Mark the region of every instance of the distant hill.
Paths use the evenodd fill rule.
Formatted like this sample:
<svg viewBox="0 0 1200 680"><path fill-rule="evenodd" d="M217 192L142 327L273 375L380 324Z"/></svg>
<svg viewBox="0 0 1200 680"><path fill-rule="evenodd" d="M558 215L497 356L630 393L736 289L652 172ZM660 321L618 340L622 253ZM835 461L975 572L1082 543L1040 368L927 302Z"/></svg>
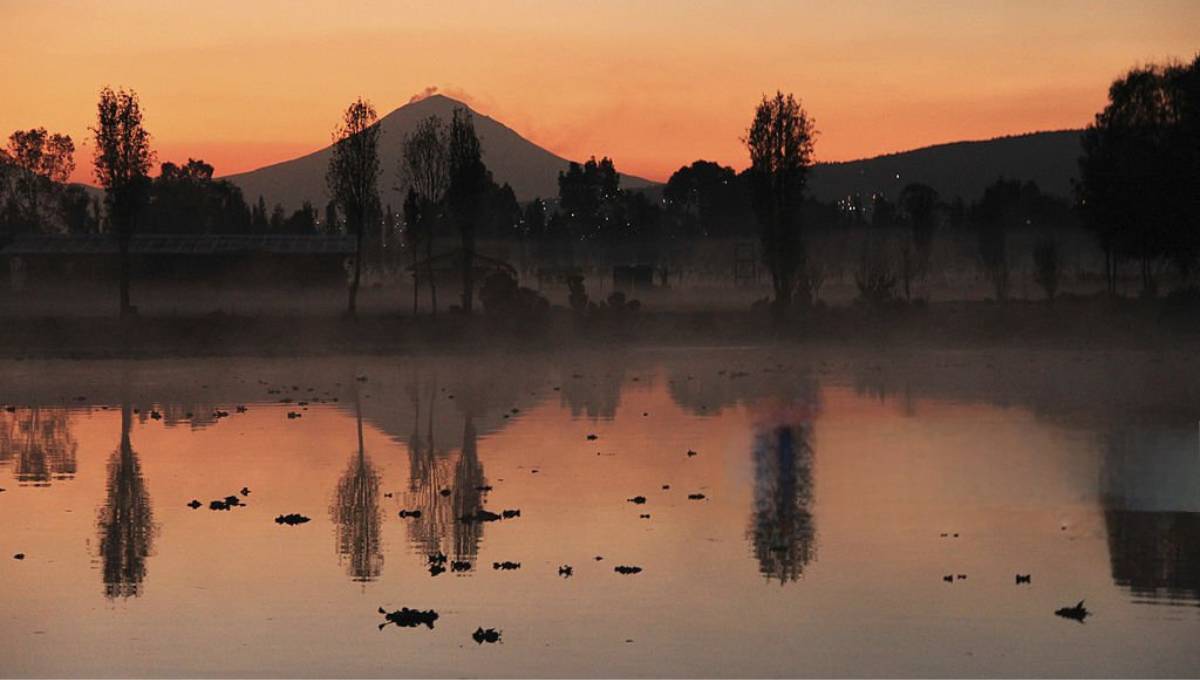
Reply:
<svg viewBox="0 0 1200 680"><path fill-rule="evenodd" d="M531 142L498 121L473 111L475 127L482 143L484 160L498 184L510 183L519 201L528 201L536 197L551 198L558 194L557 176L559 172L567 168L569 161ZM329 146L308 155L248 172L225 177L241 187L247 203L254 203L261 194L269 206L280 203L289 211L297 208L307 199L320 209L328 200L325 182L325 175L331 151ZM455 107L471 108L446 96L436 94L398 108L380 120L381 131L380 148L382 176L380 188L382 201L398 211L403 203L403 194L394 188L396 169L405 137L415 129L419 122L435 114L448 123ZM652 182L635 176L621 175L621 187L634 189L649 186Z"/></svg>
<svg viewBox="0 0 1200 680"><path fill-rule="evenodd" d="M855 161L817 164L808 179L811 195L823 201L833 201L857 192L865 196L880 192L894 200L904 186L912 182L922 182L935 188L945 201L959 195L968 203L980 197L985 187L1000 177L1035 181L1044 192L1066 197L1071 194L1071 179L1077 176L1077 160L1080 155L1080 129L1032 133L986 140L949 143Z"/></svg>

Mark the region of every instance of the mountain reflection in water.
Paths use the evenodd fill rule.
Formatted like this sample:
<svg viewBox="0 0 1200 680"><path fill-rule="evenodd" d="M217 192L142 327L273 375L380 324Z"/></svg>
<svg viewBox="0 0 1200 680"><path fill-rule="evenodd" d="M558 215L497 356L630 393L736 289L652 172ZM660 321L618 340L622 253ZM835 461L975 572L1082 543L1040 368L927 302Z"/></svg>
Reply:
<svg viewBox="0 0 1200 680"><path fill-rule="evenodd" d="M1162 674L1183 675L1200 665L1200 436L1199 361L1186 357L1046 357L1040 354L787 355L753 350L697 350L686 355L646 352L553 356L241 360L215 367L204 362L54 363L8 366L1 399L0 464L0 544L27 558L0 563L12 606L0 632L29 653L0 649L13 675L86 675L82 659L50 653L49 637L77 638L95 664L129 676L170 668L191 675L223 675L254 667L282 675L577 675L611 659L614 674L753 675L840 674L977 675L977 662L999 675L1139 674L1138 658L1156 658ZM414 647L406 630L377 631L378 607L439 611L438 626ZM1066 629L1052 611L1083 599L1092 613L1085 625ZM503 642L484 659L468 634L479 627L504 630ZM203 506L245 486L254 491L235 512L213 512ZM252 628L263 644L243 650L226 645L230 625ZM461 521L510 508L522 510L519 520ZM432 579L430 554L464 565ZM273 518L296 511L313 520L282 527ZM868 648L852 641L865 630L880 644ZM489 567L507 560L523 566L508 572ZM1014 586L1013 574L1032 574L1031 583ZM613 573L617 565L637 565L637 574Z"/></svg>

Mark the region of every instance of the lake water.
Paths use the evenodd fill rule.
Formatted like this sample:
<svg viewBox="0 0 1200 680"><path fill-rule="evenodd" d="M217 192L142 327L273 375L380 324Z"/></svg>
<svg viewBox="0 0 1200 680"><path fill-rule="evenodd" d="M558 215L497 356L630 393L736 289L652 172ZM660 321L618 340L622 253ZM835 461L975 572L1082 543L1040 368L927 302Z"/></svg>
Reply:
<svg viewBox="0 0 1200 680"><path fill-rule="evenodd" d="M0 674L7 676L1195 676L1200 663L1200 360L1184 353L1018 350L868 352L777 347L606 351L554 354L78 362L0 361L0 501ZM436 610L434 627L379 627L379 608ZM520 510L520 516L479 523L460 520L479 511ZM1082 624L1054 613L1082 599L1091 614ZM471 638L480 626L501 632L495 645ZM291 512L312 520L292 527L273 520ZM232 495L243 505L212 511L209 503ZM431 574L430 554L446 555L445 573Z"/></svg>

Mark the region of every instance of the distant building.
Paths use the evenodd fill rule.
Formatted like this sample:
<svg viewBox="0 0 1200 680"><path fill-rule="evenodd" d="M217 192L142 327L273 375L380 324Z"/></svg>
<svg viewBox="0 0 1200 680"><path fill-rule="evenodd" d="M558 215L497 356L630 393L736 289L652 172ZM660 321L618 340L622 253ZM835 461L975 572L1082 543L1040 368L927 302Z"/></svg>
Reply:
<svg viewBox="0 0 1200 680"><path fill-rule="evenodd" d="M327 285L344 283L355 253L355 242L352 236L330 235L178 235L147 234L132 236L130 248L133 279L244 285ZM115 280L119 274L119 252L116 239L111 235L50 235L29 234L16 236L0 244L0 265L11 288Z"/></svg>

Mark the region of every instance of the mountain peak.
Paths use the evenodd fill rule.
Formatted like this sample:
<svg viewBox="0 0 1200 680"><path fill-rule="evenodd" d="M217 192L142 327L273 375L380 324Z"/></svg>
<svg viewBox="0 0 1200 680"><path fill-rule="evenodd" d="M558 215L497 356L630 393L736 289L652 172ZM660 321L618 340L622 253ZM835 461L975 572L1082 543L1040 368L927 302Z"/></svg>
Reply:
<svg viewBox="0 0 1200 680"><path fill-rule="evenodd" d="M393 110L382 118L388 118L398 113L406 111L418 111L428 115L448 115L456 108L461 107L471 111L475 115L482 115L466 101L446 94L439 91L435 87L431 87L410 98L408 102Z"/></svg>
<svg viewBox="0 0 1200 680"><path fill-rule="evenodd" d="M461 106L467 108L471 108L468 104L441 93L434 93L415 96L396 110L418 107L447 108L457 106Z"/></svg>
<svg viewBox="0 0 1200 680"><path fill-rule="evenodd" d="M379 119L381 133L379 145L383 175L380 182L381 199L394 207L402 205L405 196L397 186L396 169L402 153L404 139L426 118L436 115L448 123L454 109L462 107L472 111L483 150L483 158L498 183L509 183L519 201L556 197L558 173L566 170L570 161L535 144L500 122L473 109L468 103L439 92L434 88L428 88L408 102ZM278 203L288 210L295 209L305 200L321 207L329 200L324 179L331 151L326 147L308 155L248 172L226 177L241 188L247 200L253 202L261 195L269 206ZM643 188L654 184L637 176L621 175L622 188Z"/></svg>

